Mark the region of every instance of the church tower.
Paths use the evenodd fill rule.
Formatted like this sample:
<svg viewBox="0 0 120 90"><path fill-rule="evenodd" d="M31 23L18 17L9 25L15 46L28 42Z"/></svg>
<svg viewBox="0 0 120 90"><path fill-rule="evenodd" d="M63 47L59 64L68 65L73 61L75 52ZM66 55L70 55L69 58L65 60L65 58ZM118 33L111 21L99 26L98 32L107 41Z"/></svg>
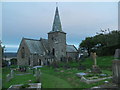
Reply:
<svg viewBox="0 0 120 90"><path fill-rule="evenodd" d="M57 59L55 60L62 60L63 57L66 57L66 33L62 31L62 28L60 19L59 14L58 7L56 7L56 8L53 24L52 29L53 30L49 32L48 35L48 40L50 49L50 53Z"/></svg>

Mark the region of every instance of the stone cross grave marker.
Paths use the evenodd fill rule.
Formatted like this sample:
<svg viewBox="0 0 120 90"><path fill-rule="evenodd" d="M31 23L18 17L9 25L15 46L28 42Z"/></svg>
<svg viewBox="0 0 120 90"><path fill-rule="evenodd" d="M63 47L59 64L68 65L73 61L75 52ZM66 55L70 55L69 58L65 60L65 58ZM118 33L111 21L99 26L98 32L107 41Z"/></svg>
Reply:
<svg viewBox="0 0 120 90"><path fill-rule="evenodd" d="M96 67L97 63L96 57L97 57L96 53L91 53L92 59L94 60L94 64Z"/></svg>
<svg viewBox="0 0 120 90"><path fill-rule="evenodd" d="M92 68L91 72L96 73L102 73L98 65L97 66L97 62L96 57L97 57L96 53L91 53L92 59L94 60L94 64Z"/></svg>

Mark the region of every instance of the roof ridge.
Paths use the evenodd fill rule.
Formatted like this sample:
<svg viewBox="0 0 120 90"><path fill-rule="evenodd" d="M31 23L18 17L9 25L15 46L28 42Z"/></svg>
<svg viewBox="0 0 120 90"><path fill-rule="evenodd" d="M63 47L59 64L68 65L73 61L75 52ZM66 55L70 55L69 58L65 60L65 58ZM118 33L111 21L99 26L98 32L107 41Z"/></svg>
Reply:
<svg viewBox="0 0 120 90"><path fill-rule="evenodd" d="M28 40L39 41L41 40L33 39L28 38L24 38L22 39Z"/></svg>
<svg viewBox="0 0 120 90"><path fill-rule="evenodd" d="M75 46L73 45L67 45L70 46Z"/></svg>

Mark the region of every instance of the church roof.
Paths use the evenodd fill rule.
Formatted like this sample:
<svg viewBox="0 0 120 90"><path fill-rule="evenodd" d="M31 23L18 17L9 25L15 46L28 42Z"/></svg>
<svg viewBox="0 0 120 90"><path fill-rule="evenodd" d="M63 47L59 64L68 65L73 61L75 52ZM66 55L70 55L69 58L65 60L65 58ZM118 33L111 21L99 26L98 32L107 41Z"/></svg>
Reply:
<svg viewBox="0 0 120 90"><path fill-rule="evenodd" d="M30 39L24 38L25 41L27 45L29 50L30 50L30 53L35 54L44 54L44 52L47 52L48 54L49 47L48 40L47 39L43 39L41 38L40 40ZM75 46L73 45L66 45L66 52L78 52Z"/></svg>
<svg viewBox="0 0 120 90"><path fill-rule="evenodd" d="M67 45L66 48L66 52L78 52L75 46L73 45Z"/></svg>
<svg viewBox="0 0 120 90"><path fill-rule="evenodd" d="M25 39L25 41L30 51L30 53L35 54L44 54L45 51L46 53L45 49L47 45L46 46L47 39L43 39L42 41L40 40L29 39Z"/></svg>

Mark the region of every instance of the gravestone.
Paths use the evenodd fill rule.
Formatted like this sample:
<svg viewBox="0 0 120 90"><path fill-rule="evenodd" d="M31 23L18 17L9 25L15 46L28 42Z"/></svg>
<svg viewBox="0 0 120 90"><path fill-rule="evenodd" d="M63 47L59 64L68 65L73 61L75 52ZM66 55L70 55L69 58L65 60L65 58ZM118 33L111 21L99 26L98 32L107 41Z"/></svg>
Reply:
<svg viewBox="0 0 120 90"><path fill-rule="evenodd" d="M115 51L114 58L120 58L120 49L116 49Z"/></svg>
<svg viewBox="0 0 120 90"><path fill-rule="evenodd" d="M6 81L10 81L13 77L14 79L14 71L12 70L11 69L10 74L7 74L6 79Z"/></svg>
<svg viewBox="0 0 120 90"><path fill-rule="evenodd" d="M97 66L97 62L96 57L97 57L96 53L91 53L91 56L94 61L94 66L93 64L91 72L94 73L102 73L98 65Z"/></svg>
<svg viewBox="0 0 120 90"><path fill-rule="evenodd" d="M14 71L12 69L10 73L11 78L15 77L14 76Z"/></svg>
<svg viewBox="0 0 120 90"><path fill-rule="evenodd" d="M11 78L10 74L7 74L6 79L7 82L9 82Z"/></svg>
<svg viewBox="0 0 120 90"><path fill-rule="evenodd" d="M113 83L114 83L120 86L120 49L116 49L114 57L115 59L114 58L112 67L113 73L113 81L112 79ZM117 58L117 59L116 60L116 58Z"/></svg>
<svg viewBox="0 0 120 90"><path fill-rule="evenodd" d="M41 72L40 69L37 69L36 76L36 81L40 83L40 78L41 74L40 76Z"/></svg>
<svg viewBox="0 0 120 90"><path fill-rule="evenodd" d="M35 68L34 70L33 68L33 73L35 77L37 73L37 68Z"/></svg>

